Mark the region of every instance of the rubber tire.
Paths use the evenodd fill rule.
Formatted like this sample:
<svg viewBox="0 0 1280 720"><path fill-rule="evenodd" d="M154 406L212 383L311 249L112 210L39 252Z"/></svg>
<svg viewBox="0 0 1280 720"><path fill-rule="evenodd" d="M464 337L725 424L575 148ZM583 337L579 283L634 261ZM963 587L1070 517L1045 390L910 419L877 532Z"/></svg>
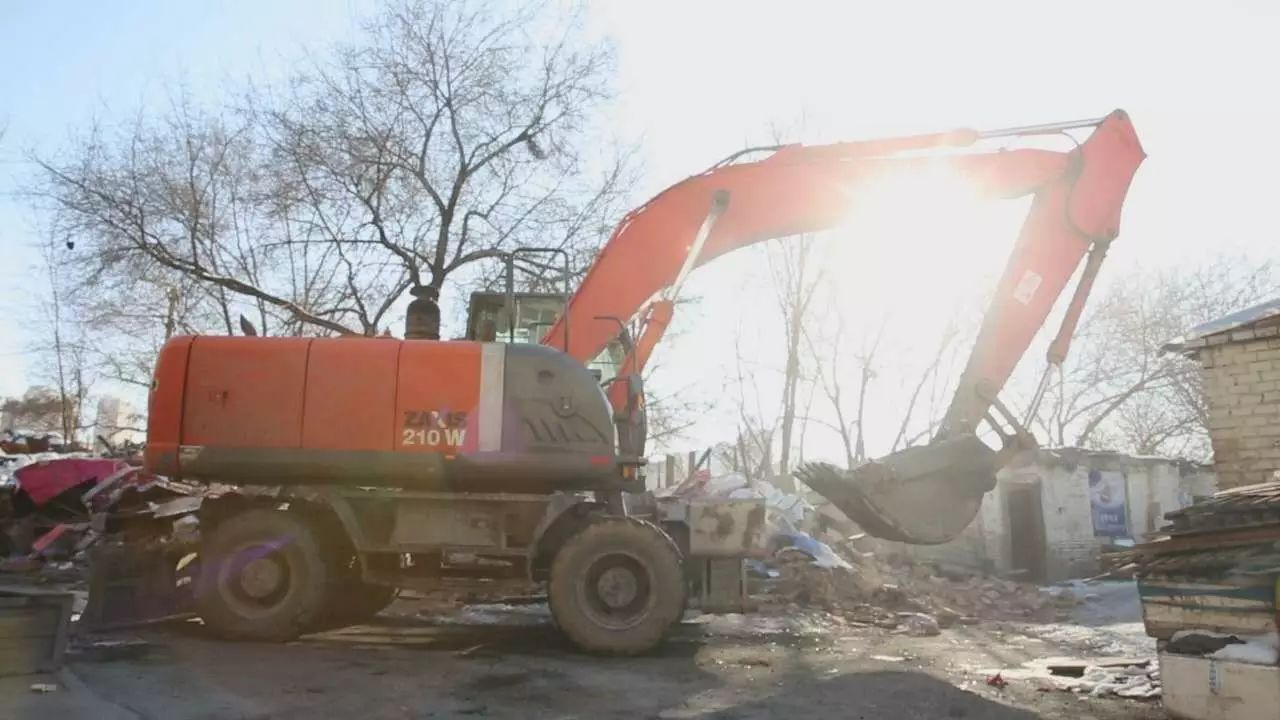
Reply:
<svg viewBox="0 0 1280 720"><path fill-rule="evenodd" d="M366 583L358 579L350 579L332 588L320 620L306 632L320 632L365 623L391 604L399 588Z"/></svg>
<svg viewBox="0 0 1280 720"><path fill-rule="evenodd" d="M338 609L339 614L349 620L352 625L364 622L372 618L390 605L397 595L398 588L387 586L365 583L361 581L357 584L348 585L343 596L343 605Z"/></svg>
<svg viewBox="0 0 1280 720"><path fill-rule="evenodd" d="M296 514L272 509L251 509L227 519L216 525L204 539L200 550L201 566L197 584L195 602L197 611L207 626L217 635L227 639L284 642L309 631L323 615L335 574L310 524ZM247 543L278 543L283 539L284 545L278 549L288 566L290 584L285 597L268 612L252 616L245 615L229 604L218 588L218 577L224 565L235 560L235 549Z"/></svg>
<svg viewBox="0 0 1280 720"><path fill-rule="evenodd" d="M635 519L610 517L595 520L567 540L557 552L552 564L548 588L549 604L556 626L578 647L589 652L608 655L634 655L650 650L661 642L674 624L680 621L687 599L680 552L671 538L655 525ZM637 624L624 629L615 629L598 624L581 604L579 591L593 560L612 550L639 557L649 572L650 599L645 614Z"/></svg>

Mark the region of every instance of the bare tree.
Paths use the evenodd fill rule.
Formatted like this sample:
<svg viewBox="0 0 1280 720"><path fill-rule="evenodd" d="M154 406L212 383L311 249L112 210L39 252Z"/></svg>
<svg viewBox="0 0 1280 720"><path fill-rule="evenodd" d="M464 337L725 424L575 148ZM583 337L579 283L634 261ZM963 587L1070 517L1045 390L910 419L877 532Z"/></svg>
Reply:
<svg viewBox="0 0 1280 720"><path fill-rule="evenodd" d="M810 309L823 275L813 260L811 237L802 236L777 243L768 255L772 272L776 297L784 328L785 357L778 433L779 451L778 474L783 475L790 473L796 423L798 419L804 424L807 414L797 413L801 386L805 381L802 357L806 325L813 320Z"/></svg>
<svg viewBox="0 0 1280 720"><path fill-rule="evenodd" d="M115 131L95 126L64 159L36 158L42 174L34 193L58 234L72 238L83 288L126 286L139 282L164 286L193 282L201 304L222 332L233 333L239 312L264 316L269 307L283 327L296 330L302 322L330 332L345 332L341 302L346 298L332 280L338 263L334 248L293 247L286 241L297 226L276 212L270 170L252 125L246 118L205 112L195 108L185 95L179 95L163 118L155 122L140 116L130 125Z"/></svg>
<svg viewBox="0 0 1280 720"><path fill-rule="evenodd" d="M1096 299L1081 326L1061 375L1051 384L1035 422L1052 444L1104 448L1148 454L1166 454L1201 459L1208 458L1207 418L1196 364L1176 354L1165 352L1162 347L1195 325L1252 304L1275 292L1275 273L1272 264L1241 257L1223 257L1191 267L1156 271L1134 271L1117 279Z"/></svg>
<svg viewBox="0 0 1280 720"><path fill-rule="evenodd" d="M67 285L62 270L61 245L50 237L42 249L44 268L48 284L47 293L39 300L42 328L36 328L39 337L46 339L35 348L40 364L38 373L51 382L58 401L59 431L64 442L73 442L86 426L80 421L90 390L91 378L89 374L84 342L77 323L69 315L65 294Z"/></svg>
<svg viewBox="0 0 1280 720"><path fill-rule="evenodd" d="M927 351L922 351L912 342L892 343L887 331L891 323L891 315L884 313L863 318L869 322L850 340L847 328L849 318L838 312L827 318L826 329L814 327L805 331L805 352L826 402L825 412L810 415L808 420L835 433L841 441L847 466L852 467L869 459L866 416L873 389L879 388L877 395L897 394L903 402L889 403L897 406L898 420L888 427L896 427L891 444L881 450L892 452L928 439L937 428L948 397L953 390L972 331L961 322L959 311L950 318L940 336Z"/></svg>
<svg viewBox="0 0 1280 720"><path fill-rule="evenodd" d="M736 374L734 381L738 395L737 403L738 427L733 447L732 466L745 475L750 483L760 480L768 480L774 477L773 447L777 434L779 415L773 411L766 414L758 383L752 378L758 369L743 351L741 327L734 339L735 346Z"/></svg>
<svg viewBox="0 0 1280 720"><path fill-rule="evenodd" d="M844 353L845 317L837 316L834 334L824 348L820 348L812 332L806 331L805 336L808 354L812 359L819 385L829 405L834 421L812 416L807 418L837 433L844 447L846 467L852 467L865 460L865 444L862 419L867 390L875 374L874 367L875 357L879 344L879 336L868 344L864 343L856 359L859 379L855 395L853 412L848 406L844 378Z"/></svg>
<svg viewBox="0 0 1280 720"><path fill-rule="evenodd" d="M625 161L607 152L596 158L584 148L598 146L590 122L594 109L607 95L612 60L607 46L582 40L578 20L535 5L514 9L464 0L409 0L387 4L366 26L359 41L317 56L277 94L250 87L238 109L212 111L198 108L180 91L164 112L140 113L136 121L119 128L94 127L62 155L33 158L41 172L33 193L59 231L75 239L87 285L116 286L143 280L155 298L179 297L167 325L189 322L197 329L234 333L243 314L264 334L331 333L375 334L386 330L388 315L407 290L435 301L447 281L472 264L524 245L566 248L579 260L598 243L618 207L627 173Z"/></svg>
<svg viewBox="0 0 1280 720"><path fill-rule="evenodd" d="M436 300L448 278L475 262L499 256L515 247L542 246L571 251L594 250L611 215L627 168L618 158L607 158L600 173L587 171L594 159L584 151L591 110L607 96L611 55L607 46L581 41L578 17L550 16L538 6L506 8L457 0L415 1L393 4L368 24L361 44L345 46L297 78L289 98L280 106L266 111L271 139L287 178L288 202L309 218L312 240L348 247L357 238L378 265L394 269L390 298L410 289L415 296ZM385 302L356 304L362 324L371 307L386 308ZM353 299L364 300L364 293L352 290Z"/></svg>

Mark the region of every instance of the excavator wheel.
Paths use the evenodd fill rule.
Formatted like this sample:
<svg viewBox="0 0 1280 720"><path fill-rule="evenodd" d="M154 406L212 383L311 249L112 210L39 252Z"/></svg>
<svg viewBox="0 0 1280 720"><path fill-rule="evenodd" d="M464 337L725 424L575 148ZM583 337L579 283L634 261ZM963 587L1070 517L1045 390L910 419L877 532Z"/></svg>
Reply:
<svg viewBox="0 0 1280 720"><path fill-rule="evenodd" d="M366 622L390 605L396 596L399 588L365 582L362 577L362 566L350 541L337 523L323 521L331 518L318 518L333 576L332 581L327 589L324 608L321 614L306 632L321 632Z"/></svg>
<svg viewBox="0 0 1280 720"><path fill-rule="evenodd" d="M218 635L230 639L270 641L286 641L311 630L323 615L334 572L311 525L299 515L272 509L249 509L220 522L204 537L200 552L201 562L195 597L197 611L206 624Z"/></svg>
<svg viewBox="0 0 1280 720"><path fill-rule="evenodd" d="M577 646L587 651L607 655L633 655L647 651L657 645L683 614L686 590L680 553L672 539L655 525L631 518L607 517L596 520L568 539L556 554L552 564L548 590L550 607L557 627Z"/></svg>
<svg viewBox="0 0 1280 720"><path fill-rule="evenodd" d="M392 603L398 588L373 584L354 579L334 588L330 595L326 600L326 606L319 621L307 631L316 632L334 629L367 622Z"/></svg>

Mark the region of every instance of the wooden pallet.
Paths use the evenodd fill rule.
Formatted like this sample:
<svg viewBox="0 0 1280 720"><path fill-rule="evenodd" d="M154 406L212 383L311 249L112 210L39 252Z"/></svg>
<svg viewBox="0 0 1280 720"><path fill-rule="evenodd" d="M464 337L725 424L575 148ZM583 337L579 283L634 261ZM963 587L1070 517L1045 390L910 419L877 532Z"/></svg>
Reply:
<svg viewBox="0 0 1280 720"><path fill-rule="evenodd" d="M1221 491L1211 498L1164 515L1171 523L1161 530L1171 536L1193 533L1269 525L1280 525L1280 482L1271 482Z"/></svg>

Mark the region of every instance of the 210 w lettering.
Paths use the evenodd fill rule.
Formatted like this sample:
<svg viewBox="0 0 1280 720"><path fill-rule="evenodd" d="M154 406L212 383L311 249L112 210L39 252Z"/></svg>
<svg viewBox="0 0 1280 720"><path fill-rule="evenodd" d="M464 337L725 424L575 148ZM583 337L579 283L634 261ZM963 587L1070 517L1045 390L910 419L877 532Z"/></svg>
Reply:
<svg viewBox="0 0 1280 720"><path fill-rule="evenodd" d="M463 428L447 428L443 429L403 428L402 445L440 446L441 445L458 447L464 444L467 430Z"/></svg>
<svg viewBox="0 0 1280 720"><path fill-rule="evenodd" d="M405 412L402 433L402 445L426 446L431 447L445 446L460 447L465 443L468 413L461 411L437 410L410 410Z"/></svg>

